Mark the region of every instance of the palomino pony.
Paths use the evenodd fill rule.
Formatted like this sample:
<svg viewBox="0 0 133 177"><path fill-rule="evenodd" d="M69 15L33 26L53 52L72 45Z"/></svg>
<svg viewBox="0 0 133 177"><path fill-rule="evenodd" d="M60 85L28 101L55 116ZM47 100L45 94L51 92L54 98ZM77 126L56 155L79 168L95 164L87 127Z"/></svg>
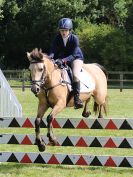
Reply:
<svg viewBox="0 0 133 177"><path fill-rule="evenodd" d="M30 62L30 66L29 67L31 74L31 78L32 84L31 89L33 93L37 96L39 100L37 116L35 121L36 143L38 146L39 151L44 151L46 146L45 147L45 143L43 140L40 136L40 124L45 112L51 107L53 109L47 117L47 127L48 129L47 136L49 139L49 143L52 145L56 145L57 142L52 130L52 122L56 115L63 110L66 106L70 107L74 106L73 96L69 99L70 92L67 86L67 84L62 84L61 80L62 76L62 72L46 54L42 53L42 51L37 49L32 50L32 52L27 52L27 56ZM88 110L87 112L87 106L90 100L90 99L92 95L94 99L94 111L95 113L99 112L98 118L102 118L103 117L102 112L103 110L106 114L106 109L107 87L107 78L105 73L104 68L100 69L100 65L94 64L84 64L83 68L87 71L92 78L94 83L95 83L95 89L88 93L80 93L80 98L85 104L83 111L82 116L87 117L91 114Z"/></svg>

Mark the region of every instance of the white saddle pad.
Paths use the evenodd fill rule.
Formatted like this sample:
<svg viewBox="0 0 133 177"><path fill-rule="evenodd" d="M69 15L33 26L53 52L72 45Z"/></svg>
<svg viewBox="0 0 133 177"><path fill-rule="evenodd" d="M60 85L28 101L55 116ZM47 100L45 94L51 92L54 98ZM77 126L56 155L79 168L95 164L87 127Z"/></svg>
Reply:
<svg viewBox="0 0 133 177"><path fill-rule="evenodd" d="M80 73L80 78L79 76L80 84L80 92L89 92L95 89L95 84L92 79L91 75L89 75L87 71L83 69L82 69Z"/></svg>
<svg viewBox="0 0 133 177"><path fill-rule="evenodd" d="M79 76L80 84L80 91L81 93L90 92L95 89L95 83L94 83L92 78L91 75L89 75L87 71L83 69L82 69L80 73L80 78ZM70 84L68 84L67 84L70 91L72 90L71 85L70 86L71 82L71 81L66 70L64 68L63 71L63 80L64 80L70 83Z"/></svg>

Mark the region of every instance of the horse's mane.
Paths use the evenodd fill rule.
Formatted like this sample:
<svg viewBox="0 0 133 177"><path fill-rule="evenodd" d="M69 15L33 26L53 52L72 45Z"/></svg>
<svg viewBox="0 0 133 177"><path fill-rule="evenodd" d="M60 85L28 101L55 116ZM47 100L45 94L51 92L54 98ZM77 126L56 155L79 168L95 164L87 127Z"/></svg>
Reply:
<svg viewBox="0 0 133 177"><path fill-rule="evenodd" d="M43 50L41 49L38 50L38 48L35 48L35 50L34 48L30 54L30 58L31 56L32 60L39 62L43 61L43 59L44 57L49 59L49 56L41 51Z"/></svg>

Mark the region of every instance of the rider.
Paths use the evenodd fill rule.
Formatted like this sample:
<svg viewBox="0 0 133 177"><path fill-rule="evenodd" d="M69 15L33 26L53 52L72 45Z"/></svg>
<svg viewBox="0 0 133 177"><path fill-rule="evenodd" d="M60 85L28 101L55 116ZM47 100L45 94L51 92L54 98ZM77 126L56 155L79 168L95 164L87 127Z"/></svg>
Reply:
<svg viewBox="0 0 133 177"><path fill-rule="evenodd" d="M72 20L69 18L62 18L61 20L60 18L58 25L59 31L57 35L56 35L52 44L51 50L49 56L55 60L56 60L56 64L60 67L63 64L67 64L71 66L73 74L73 81L72 85L74 97L74 103L75 109L82 108L83 106L83 104L79 97L80 93L80 82L78 78L79 78L80 72L83 65L83 60L84 60L82 51L81 50L79 46L79 40L77 36L73 34L72 35L71 29L72 31L73 25Z"/></svg>

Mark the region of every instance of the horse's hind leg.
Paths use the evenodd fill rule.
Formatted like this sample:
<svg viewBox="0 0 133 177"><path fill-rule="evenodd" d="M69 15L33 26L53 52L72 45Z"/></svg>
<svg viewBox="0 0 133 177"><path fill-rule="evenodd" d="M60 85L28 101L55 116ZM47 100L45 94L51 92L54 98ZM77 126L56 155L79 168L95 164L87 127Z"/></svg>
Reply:
<svg viewBox="0 0 133 177"><path fill-rule="evenodd" d="M104 112L106 116L107 114L107 97L105 103L99 106L99 113L98 118L103 118L103 112Z"/></svg>
<svg viewBox="0 0 133 177"><path fill-rule="evenodd" d="M85 103L84 109L82 115L82 116L86 118L90 116L91 114L92 113L88 110L87 112L88 104L89 102L91 97L87 99Z"/></svg>
<svg viewBox="0 0 133 177"><path fill-rule="evenodd" d="M93 109L95 113L95 116L98 112L98 118L103 118L103 112L104 112L106 116L107 114L106 107L106 103L102 104L101 105L95 102L94 101L94 105Z"/></svg>
<svg viewBox="0 0 133 177"><path fill-rule="evenodd" d="M99 111L98 118L103 118L102 109L102 105L99 105Z"/></svg>

